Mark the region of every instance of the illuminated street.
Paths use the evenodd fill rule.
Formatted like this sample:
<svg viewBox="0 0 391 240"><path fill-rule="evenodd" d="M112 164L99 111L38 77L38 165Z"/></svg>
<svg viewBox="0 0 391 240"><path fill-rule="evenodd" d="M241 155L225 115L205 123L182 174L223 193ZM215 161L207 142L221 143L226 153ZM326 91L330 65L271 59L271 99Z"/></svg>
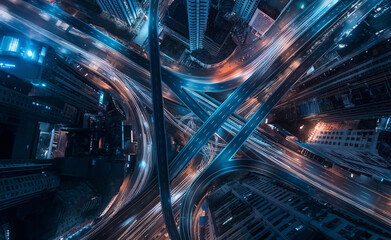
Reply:
<svg viewBox="0 0 391 240"><path fill-rule="evenodd" d="M188 0L184 1L92 0L2 0L0 7L0 240L17 239L95 240L142 239L391 239L391 2L384 0Z"/></svg>

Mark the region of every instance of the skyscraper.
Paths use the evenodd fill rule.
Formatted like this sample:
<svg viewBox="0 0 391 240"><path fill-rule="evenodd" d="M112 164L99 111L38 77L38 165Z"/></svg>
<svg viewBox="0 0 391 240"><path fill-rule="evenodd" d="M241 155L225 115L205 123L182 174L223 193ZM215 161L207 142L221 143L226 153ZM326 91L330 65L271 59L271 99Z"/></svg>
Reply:
<svg viewBox="0 0 391 240"><path fill-rule="evenodd" d="M390 136L389 132L377 129L333 129L321 128L322 123L319 123L314 129L312 136L308 141L308 142L311 147L309 150L314 150L321 153L325 157L334 161L339 161L351 169L381 178L389 179L391 171L391 164L389 161L389 156L390 146L386 139Z"/></svg>
<svg viewBox="0 0 391 240"><path fill-rule="evenodd" d="M12 170L14 173L17 172L17 176L12 176L4 177L0 178L0 211L25 202L33 198L40 196L44 193L51 192L55 190L59 185L60 181L59 177L55 174L51 172L47 175L46 172L39 173L25 174L28 172L21 169L27 170L26 169L32 170L28 168L29 164L27 161L26 164L22 164L16 165ZM8 171L4 169L5 171L1 173L4 174Z"/></svg>
<svg viewBox="0 0 391 240"><path fill-rule="evenodd" d="M237 0L235 3L235 5L233 11L239 15L245 22L249 22L255 11L259 2L259 0Z"/></svg>
<svg viewBox="0 0 391 240"><path fill-rule="evenodd" d="M209 8L209 4L210 4L209 0L187 0L187 10L188 16L189 30L190 50L192 51L203 48L203 41L207 23Z"/></svg>
<svg viewBox="0 0 391 240"><path fill-rule="evenodd" d="M97 1L102 10L126 22L130 25L136 20L139 9L139 6L137 0L99 0Z"/></svg>

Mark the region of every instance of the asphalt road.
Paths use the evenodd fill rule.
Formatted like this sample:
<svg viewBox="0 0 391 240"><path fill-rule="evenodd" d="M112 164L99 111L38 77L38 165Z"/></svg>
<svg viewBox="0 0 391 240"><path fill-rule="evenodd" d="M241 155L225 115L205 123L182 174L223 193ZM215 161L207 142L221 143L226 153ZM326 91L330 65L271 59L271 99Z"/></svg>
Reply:
<svg viewBox="0 0 391 240"><path fill-rule="evenodd" d="M152 199L152 200L156 198L157 197L149 197L149 195L147 194L142 194L144 195L140 195L145 197L145 200ZM126 214L120 214L122 219L122 222L128 218L125 216L132 216L132 214L128 215ZM147 191L147 193L154 193L156 190L156 194L157 193L156 189L152 186L147 190L151 189L151 191ZM89 29L90 27L93 31L97 31L95 29L88 25L86 25L84 30L91 30ZM175 82L176 77L175 76L169 81L171 82ZM101 38L100 41L105 42L104 38ZM188 86L193 86L191 85L195 83L191 83L190 81ZM109 44L109 46L115 46L115 44ZM145 205L143 206L149 205L144 203L143 203L140 205ZM113 229L113 226L111 225L108 226L112 228L110 229ZM121 221L117 221L117 223L121 224ZM209 91L210 90L209 88L212 86L208 86L207 85ZM125 210L125 213L128 213L132 211L130 211L126 212ZM157 196L159 194L157 194L153 196ZM197 89L202 89L200 88L194 88ZM162 74L164 75L164 70ZM54 13L52 14L56 14L58 13ZM171 76L173 75L167 74ZM180 86L181 88L184 86ZM208 89L207 88L203 88L206 89ZM138 201L136 200L135 200L136 202ZM142 212L142 211L143 210L139 211ZM209 84L212 85L214 84ZM194 106L193 109L195 108ZM106 42L108 42L107 40ZM196 104L195 106L197 106ZM121 212L122 213L122 209ZM136 208L137 210L137 207Z"/></svg>
<svg viewBox="0 0 391 240"><path fill-rule="evenodd" d="M157 168L162 211L168 233L171 239L180 239L172 208L171 199L170 177L168 165L167 147L164 112L162 88L162 80L160 60L160 54L158 30L158 14L159 0L151 0L150 4L149 23L149 39L150 47L149 49L151 81L152 89L153 117L153 123L155 135L155 148L157 153L156 157L157 161Z"/></svg>
<svg viewBox="0 0 391 240"><path fill-rule="evenodd" d="M207 184L222 173L222 166L225 167L231 165L231 160L244 143L268 114L270 111L281 99L289 90L298 79L306 72L309 67L327 51L334 42L337 39L344 33L345 27L344 22L357 22L373 8L378 4L374 1L367 1L351 14L346 14L346 16L342 16L332 27L325 32L325 37L319 35L318 42L311 44L317 48L305 51L308 56L305 60L296 60L292 70L293 71L279 87L254 114L241 129L239 133L234 137L205 170L200 175L195 182L191 185L186 194L181 209L184 213L181 213L180 221L190 221L191 223L192 215L187 215L189 203L186 203L187 199L199 199L201 191L206 185L201 184ZM190 223L181 223L181 228L186 225L186 229L181 229L181 239L190 239ZM194 205L194 201L190 204Z"/></svg>

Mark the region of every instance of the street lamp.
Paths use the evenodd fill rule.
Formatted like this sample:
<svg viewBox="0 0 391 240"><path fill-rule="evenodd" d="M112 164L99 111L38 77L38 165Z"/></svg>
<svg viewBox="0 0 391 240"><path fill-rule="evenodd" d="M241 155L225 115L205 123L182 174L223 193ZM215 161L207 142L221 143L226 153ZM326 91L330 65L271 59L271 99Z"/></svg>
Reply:
<svg viewBox="0 0 391 240"><path fill-rule="evenodd" d="M27 51L27 56L32 57L33 56L33 52L30 50Z"/></svg>

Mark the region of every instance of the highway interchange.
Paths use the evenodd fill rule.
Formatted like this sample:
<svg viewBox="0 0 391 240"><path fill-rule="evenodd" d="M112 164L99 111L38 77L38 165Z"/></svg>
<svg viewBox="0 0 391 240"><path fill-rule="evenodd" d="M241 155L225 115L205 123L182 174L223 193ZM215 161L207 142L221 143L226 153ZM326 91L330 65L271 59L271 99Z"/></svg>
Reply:
<svg viewBox="0 0 391 240"><path fill-rule="evenodd" d="M182 74L176 74L171 70L162 67L161 78L168 88L163 89L165 97L180 101L204 122L187 144L169 165L166 174L167 185L160 189L163 202L173 206L174 212L178 212L182 196L190 184L194 181L182 203L180 230L182 238L189 239L192 209L201 189L213 178L204 176L216 174L216 169L223 165L227 172L241 169L256 171L262 167L253 160L244 160L241 167L239 161L230 161L243 144L262 158L268 157L267 161L273 163L307 182L348 202L360 209L390 224L390 197L368 189L323 168L273 142L256 129L270 111L281 99L295 82L312 64L317 59L332 46L337 39L358 22L376 5L377 1L315 1L292 21L292 26L279 31L279 35L274 40L262 45L262 50L251 68L255 70L242 74L251 76L244 82L235 76L228 80L215 82L199 81L199 78L188 76L189 82ZM23 4L18 1L3 3L11 15L17 18L18 25L36 32L37 26L50 30L43 39L66 49L68 55L82 62L89 59L100 60L100 74L104 76L117 76L116 94L122 97L122 102L128 102L131 97L129 89L136 88L128 81L135 81L147 93L152 87L149 78L154 76L154 68L160 68L160 64L149 64L147 60L111 38L82 22L41 1L28 0L32 5L37 6L47 14L58 18L84 34L79 41L74 41L74 36L54 28L50 28L45 21L38 21L34 15L28 20L38 25L27 25L27 21L23 22L20 18L29 18L28 14L22 14L23 8L13 8L15 4ZM134 234L141 229L146 228L147 218L162 224L159 200L159 189L156 179L148 180L149 172L142 182L142 189L128 191L134 183L124 185L123 191L119 193L123 197L128 194L137 195L134 199L120 201L123 205L116 205L110 216L103 216L90 233L86 235L86 239L116 239ZM199 175L186 167L222 125L225 135L235 136L208 168L195 179ZM214 105L209 101L203 106L197 102L202 99L193 100L185 89L200 91L220 91L229 89L239 86L226 101L210 110L212 114L207 111L205 105ZM255 112L247 123L233 113L248 99L265 86L273 86L268 98ZM151 137L147 137L143 149L144 153L139 162L149 158L148 171L153 167L151 152ZM105 65L104 56L115 51L119 55L115 70ZM159 61L159 49L156 40L150 51L150 61ZM366 200L358 196L351 196L353 191L366 192ZM122 107L126 109L134 109L134 105L144 105L133 98L134 104ZM175 223L169 228L170 236L177 231ZM104 51L100 50L96 42L104 44ZM143 135L149 135L150 128L144 128ZM170 201L169 179L171 179L172 192ZM135 115L143 115L141 106ZM149 102L149 108L157 104ZM150 76L147 70L152 66ZM87 52L91 55L79 56ZM141 122L151 122L144 118ZM151 8L150 14L157 11ZM155 125L158 120L154 114ZM132 77L126 80L124 75ZM140 129L145 124L139 124ZM199 190L193 192L194 187Z"/></svg>

